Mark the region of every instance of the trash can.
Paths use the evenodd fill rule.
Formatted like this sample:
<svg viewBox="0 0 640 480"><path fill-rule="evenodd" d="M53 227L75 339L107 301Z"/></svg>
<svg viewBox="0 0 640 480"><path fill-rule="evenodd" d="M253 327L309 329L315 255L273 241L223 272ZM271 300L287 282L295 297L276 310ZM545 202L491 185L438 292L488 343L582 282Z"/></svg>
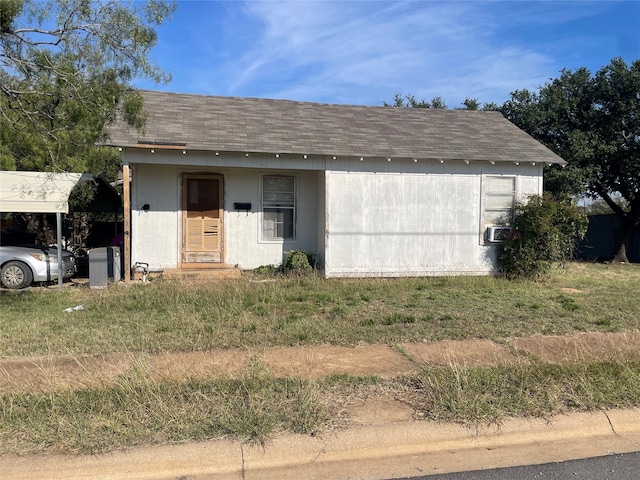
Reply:
<svg viewBox="0 0 640 480"><path fill-rule="evenodd" d="M121 270L120 247L109 246L90 249L88 252L89 262L89 284L91 288L105 288L109 282L118 283L121 279Z"/></svg>

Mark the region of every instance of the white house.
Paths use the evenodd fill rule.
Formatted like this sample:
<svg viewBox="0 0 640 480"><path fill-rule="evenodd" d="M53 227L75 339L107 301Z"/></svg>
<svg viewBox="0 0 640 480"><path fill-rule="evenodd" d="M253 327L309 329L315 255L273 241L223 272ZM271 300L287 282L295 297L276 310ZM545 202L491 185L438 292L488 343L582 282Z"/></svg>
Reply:
<svg viewBox="0 0 640 480"><path fill-rule="evenodd" d="M120 148L123 166L131 175L131 262L147 262L152 270L229 265L249 269L268 264L279 264L287 250L302 250L315 253L326 277L461 275L484 275L494 271L500 230L515 199L542 193L544 164L564 163L562 159L495 112L420 109L319 104L279 100L205 96L143 91L144 107L148 115L144 134L119 122L113 127L109 144Z"/></svg>

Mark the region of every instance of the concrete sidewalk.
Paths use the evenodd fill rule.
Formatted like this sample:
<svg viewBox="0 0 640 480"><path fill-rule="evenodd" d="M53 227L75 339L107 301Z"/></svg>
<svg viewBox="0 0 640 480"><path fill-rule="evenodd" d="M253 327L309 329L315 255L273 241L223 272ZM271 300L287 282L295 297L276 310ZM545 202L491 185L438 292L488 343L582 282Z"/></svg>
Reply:
<svg viewBox="0 0 640 480"><path fill-rule="evenodd" d="M265 447L248 447L227 440L140 448L100 455L84 456L49 455L25 456L7 455L0 458L0 477L4 480L201 480L210 479L259 480L381 479L416 476L550 462L627 452L640 451L640 409L590 413L578 413L545 420L508 420L498 428L471 430L459 425L422 422L398 422L381 425L359 426L325 436L280 435Z"/></svg>
<svg viewBox="0 0 640 480"><path fill-rule="evenodd" d="M112 384L116 382L119 376L142 364L148 367L150 375L158 380L193 378L237 377L245 374L252 359L260 358L274 376L281 377L291 376L308 379L315 379L333 375L346 374L358 376L375 375L386 379L409 374L423 367L436 365L487 366L522 362L534 358L556 363L568 363L593 359L640 358L640 331L617 333L592 332L568 336L546 336L511 338L500 344L489 340L451 340L432 342L404 343L395 347L379 344L364 344L353 347L329 345L233 349L190 352L169 352L154 354L128 352L99 355L47 355L32 357L13 357L0 359L0 393L19 392L40 392L63 389L75 389Z"/></svg>
<svg viewBox="0 0 640 480"><path fill-rule="evenodd" d="M0 480L100 479L155 480L250 479L386 479L559 461L618 453L640 451L640 409L571 414L548 419L511 419L496 427L467 428L461 425L412 420L413 411L405 405L387 398L370 398L349 407L352 427L317 436L286 434L278 435L265 447L248 446L226 440L135 448L105 454L80 456L47 454L22 456L11 454L0 456ZM398 349L383 345L366 345L355 347L316 346L299 348L277 347L258 352L274 375L316 378L330 374L377 375L392 377L409 373L424 365L491 365L516 361L532 356L554 362L568 362L590 358L614 358L618 355L640 357L640 331L621 333L591 333L572 336L514 338L501 345L485 340L434 342L398 345ZM0 392L44 390L56 388L83 388L96 382L109 383L113 374L126 372L139 359L131 354L102 356L17 358L0 360ZM164 354L143 357L158 378L181 378L185 376L240 375L255 352L237 350Z"/></svg>

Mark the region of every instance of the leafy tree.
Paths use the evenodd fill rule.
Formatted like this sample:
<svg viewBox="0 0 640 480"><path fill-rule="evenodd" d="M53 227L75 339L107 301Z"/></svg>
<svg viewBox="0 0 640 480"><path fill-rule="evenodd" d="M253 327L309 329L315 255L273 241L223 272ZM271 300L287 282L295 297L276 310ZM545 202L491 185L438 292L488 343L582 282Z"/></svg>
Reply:
<svg viewBox="0 0 640 480"><path fill-rule="evenodd" d="M0 10L0 162L5 169L109 172L114 156L104 150L96 150L94 144L105 138L105 127L114 120L117 111L121 111L129 124L141 128L144 123L141 96L128 86L134 78L149 78L156 82L167 82L168 78L148 57L149 50L158 42L154 27L168 19L176 5L160 0L137 2L74 0L43 1L33 0L1 0Z"/></svg>
<svg viewBox="0 0 640 480"><path fill-rule="evenodd" d="M640 59L628 66L621 58L616 58L592 76L586 68L580 68L575 71L563 70L560 77L541 87L538 93L522 90L513 92L510 99L503 106L503 115L569 162L566 168L548 167L545 172L546 189L558 195L587 195L593 198L601 198L619 218L622 227L616 235L615 261L627 261L626 248L635 229L640 228Z"/></svg>
<svg viewBox="0 0 640 480"><path fill-rule="evenodd" d="M502 107L494 102L490 102L482 104L476 99L467 97L461 104L460 110L483 111L501 111Z"/></svg>
<svg viewBox="0 0 640 480"><path fill-rule="evenodd" d="M480 102L476 99L467 97L462 103L463 106L465 110L470 110L475 111L480 109Z"/></svg>
<svg viewBox="0 0 640 480"><path fill-rule="evenodd" d="M419 108L448 109L448 108L443 98L439 96L435 97L429 102L423 99L417 100L414 95L408 94L403 97L401 94L396 94L391 104L383 102L384 106L400 107Z"/></svg>
<svg viewBox="0 0 640 480"><path fill-rule="evenodd" d="M585 235L587 227L587 219L570 199L557 200L549 194L541 196L534 195L528 198L526 202L517 202L514 208L514 230L505 243L499 256L502 271L508 278L533 278L546 274L554 263L564 261L572 255L577 241Z"/></svg>
<svg viewBox="0 0 640 480"><path fill-rule="evenodd" d="M441 109L446 110L448 107L446 103L442 97L438 96L436 96L431 100L430 107L428 108L437 109Z"/></svg>
<svg viewBox="0 0 640 480"><path fill-rule="evenodd" d="M448 109L447 105L443 98L439 96L434 97L430 102L423 99L417 100L415 96L410 94L403 96L400 94L396 94L392 103L383 102L384 106L400 107L419 108ZM501 106L492 102L481 104L477 99L468 97L461 103L462 106L460 110L500 111Z"/></svg>

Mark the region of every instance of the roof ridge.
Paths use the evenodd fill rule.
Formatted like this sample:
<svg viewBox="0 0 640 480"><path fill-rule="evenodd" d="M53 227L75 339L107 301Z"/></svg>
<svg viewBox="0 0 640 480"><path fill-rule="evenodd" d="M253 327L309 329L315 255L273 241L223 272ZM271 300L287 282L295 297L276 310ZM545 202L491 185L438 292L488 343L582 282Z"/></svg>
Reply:
<svg viewBox="0 0 640 480"><path fill-rule="evenodd" d="M396 109L399 111L441 112L439 113L450 112L448 113L457 112L489 114L498 114L502 116L501 112L493 111L458 109L447 109L412 107L398 107L390 105L372 105L345 103L316 102L301 100L279 98L259 97L248 97L191 93L185 93L169 91L163 91L143 89L137 89L143 94L203 98L224 100L249 102L280 103L285 103L304 106L306 105L342 108L383 109Z"/></svg>
<svg viewBox="0 0 640 480"><path fill-rule="evenodd" d="M507 162L564 163L559 157L513 124L498 112L488 111L450 110L319 103L263 98L233 97L141 90L148 119L143 134L119 120L111 127L109 146L128 147L167 142L184 146L185 150L325 155L348 157L382 157Z"/></svg>

